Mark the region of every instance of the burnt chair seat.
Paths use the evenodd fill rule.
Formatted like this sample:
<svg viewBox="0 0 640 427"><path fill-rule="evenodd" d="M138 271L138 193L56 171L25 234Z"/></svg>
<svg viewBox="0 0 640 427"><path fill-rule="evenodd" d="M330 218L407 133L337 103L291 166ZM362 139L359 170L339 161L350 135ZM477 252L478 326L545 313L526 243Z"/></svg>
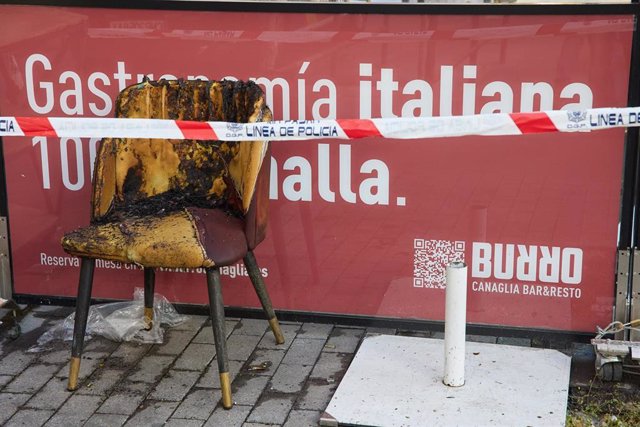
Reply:
<svg viewBox="0 0 640 427"><path fill-rule="evenodd" d="M219 209L206 209L189 207L173 212L156 216L134 216L125 218L118 222L111 222L78 229L65 235L63 244L66 251L79 257L87 256L141 265L145 267L190 268L221 266L232 264L245 256L248 250L243 221Z"/></svg>
<svg viewBox="0 0 640 427"><path fill-rule="evenodd" d="M62 246L67 253L81 257L81 265L68 389L76 390L96 258L136 264L144 268L145 304L144 317L149 328L153 319L153 294L156 268L205 268L221 386L223 407L229 409L232 405L224 327L224 317L219 268L243 260L277 342L283 343L284 339L252 250L265 238L268 210L269 166L262 167L263 160L268 154L268 143L264 141L235 142L120 138L106 138L101 141L94 169L90 224L63 235ZM148 81L123 89L116 101L116 117L239 122L270 121L272 116L260 88L252 82Z"/></svg>

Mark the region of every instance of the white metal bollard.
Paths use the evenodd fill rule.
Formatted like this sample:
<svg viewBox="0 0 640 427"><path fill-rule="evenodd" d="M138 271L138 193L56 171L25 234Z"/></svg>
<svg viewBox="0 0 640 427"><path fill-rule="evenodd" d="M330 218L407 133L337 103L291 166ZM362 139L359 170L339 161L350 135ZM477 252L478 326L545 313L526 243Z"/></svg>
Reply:
<svg viewBox="0 0 640 427"><path fill-rule="evenodd" d="M467 283L467 265L463 262L453 262L446 269L446 291L445 314L445 330L444 339L445 353L444 374L443 383L448 386L457 387L464 385L465 381L465 349L466 327L466 305Z"/></svg>

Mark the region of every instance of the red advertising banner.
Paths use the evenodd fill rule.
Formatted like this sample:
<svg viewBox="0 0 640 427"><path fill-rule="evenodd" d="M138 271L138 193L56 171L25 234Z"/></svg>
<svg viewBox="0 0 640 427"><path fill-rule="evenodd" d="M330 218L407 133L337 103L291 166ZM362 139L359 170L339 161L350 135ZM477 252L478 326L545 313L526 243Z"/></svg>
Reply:
<svg viewBox="0 0 640 427"><path fill-rule="evenodd" d="M623 157L624 129L590 133L468 137L424 140L371 139L272 142L269 238L255 251L276 309L432 320L444 319L444 264L461 258L469 264L468 319L476 323L590 332L611 322ZM507 16L335 14L159 11L21 6L0 6L0 115L113 117L113 101L119 90L144 78L251 79L262 85L277 119L292 120L436 116L626 106L633 16ZM59 241L63 233L88 223L92 165L98 139L38 137L5 138L4 145L15 294L75 296L80 262L62 251ZM133 287L142 285L142 271L135 266L99 261L92 295L102 298L131 298ZM203 271L157 272L157 290L174 302L206 304L206 289ZM225 304L250 307L259 305L242 264L222 268Z"/></svg>

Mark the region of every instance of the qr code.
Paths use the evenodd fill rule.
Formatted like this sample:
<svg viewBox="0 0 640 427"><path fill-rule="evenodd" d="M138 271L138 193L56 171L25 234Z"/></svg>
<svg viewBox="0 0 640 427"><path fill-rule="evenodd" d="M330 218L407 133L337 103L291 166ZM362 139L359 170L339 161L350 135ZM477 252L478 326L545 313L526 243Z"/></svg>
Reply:
<svg viewBox="0 0 640 427"><path fill-rule="evenodd" d="M432 240L414 239L414 274L413 287L445 289L445 274L446 266L455 261L464 261L465 241Z"/></svg>

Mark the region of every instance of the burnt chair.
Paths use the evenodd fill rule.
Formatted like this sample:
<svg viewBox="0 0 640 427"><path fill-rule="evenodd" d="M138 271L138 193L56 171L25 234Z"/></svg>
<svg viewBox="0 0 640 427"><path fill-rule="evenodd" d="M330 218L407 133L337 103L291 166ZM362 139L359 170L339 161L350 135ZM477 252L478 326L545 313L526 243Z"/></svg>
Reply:
<svg viewBox="0 0 640 427"><path fill-rule="evenodd" d="M106 138L101 141L94 170L90 225L68 233L61 240L65 252L81 257L81 263L68 386L69 390L76 390L90 301L95 258L135 264L144 268L144 315L147 326L153 321L153 300L155 268L205 268L220 380L223 408L232 408L231 388L228 368L224 314L219 268L243 260L278 344L285 342L252 250L265 238L268 213L269 166L260 167L268 153L268 142L260 141L235 142L155 139ZM157 82L145 81L122 90L116 101L116 117L147 118L247 123L271 120L272 114L266 104L262 90L252 82L161 80Z"/></svg>

